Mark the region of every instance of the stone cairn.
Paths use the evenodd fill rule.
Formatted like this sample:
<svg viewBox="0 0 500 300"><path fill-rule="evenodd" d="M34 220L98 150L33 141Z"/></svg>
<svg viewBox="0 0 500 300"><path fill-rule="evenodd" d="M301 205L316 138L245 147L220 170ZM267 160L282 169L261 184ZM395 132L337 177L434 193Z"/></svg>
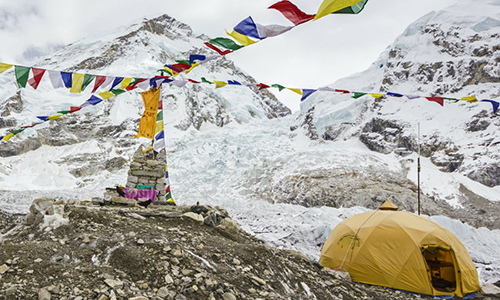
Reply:
<svg viewBox="0 0 500 300"><path fill-rule="evenodd" d="M154 189L158 191L158 194L154 203L152 204L166 204L165 197L166 182L165 175L165 166L166 156L164 150L163 150L155 154L151 146L145 149L141 145L136 151L130 164L126 186L128 188L138 188L138 185L152 185ZM115 188L107 188L103 199L93 199L94 202L98 202L102 205L108 204L112 202L118 204L133 205L134 201L119 198Z"/></svg>

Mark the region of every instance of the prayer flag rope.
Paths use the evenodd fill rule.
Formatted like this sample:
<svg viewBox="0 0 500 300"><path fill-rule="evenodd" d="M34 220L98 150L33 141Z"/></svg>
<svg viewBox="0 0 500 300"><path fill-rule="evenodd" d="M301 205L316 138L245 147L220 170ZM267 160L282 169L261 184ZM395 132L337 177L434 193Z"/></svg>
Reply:
<svg viewBox="0 0 500 300"><path fill-rule="evenodd" d="M235 26L230 33L226 29L226 33L230 38L221 37L213 38L203 44L218 54L209 57L199 54L190 55L189 59L185 60L177 60L175 64L164 64L164 71L172 76L176 76L182 73L188 74L192 69L211 60L216 59L248 46L255 44L267 38L278 36L300 25L310 21L318 19L329 14L358 14L363 10L368 0L324 0L318 10L316 14L307 14L291 2L287 0L282 0L268 7L268 9L274 9L281 13L294 26L286 26L274 24L270 25L263 25L254 22L253 18L250 16L244 19Z"/></svg>

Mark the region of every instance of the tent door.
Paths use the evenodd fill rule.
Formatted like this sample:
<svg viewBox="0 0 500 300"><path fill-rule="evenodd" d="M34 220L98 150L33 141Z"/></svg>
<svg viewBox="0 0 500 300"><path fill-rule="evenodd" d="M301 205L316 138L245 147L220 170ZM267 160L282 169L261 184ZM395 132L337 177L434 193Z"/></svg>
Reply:
<svg viewBox="0 0 500 300"><path fill-rule="evenodd" d="M426 263L429 277L433 288L436 292L437 295L450 294L455 294L457 287L457 269L454 262L456 262L453 251L450 249L445 249L438 247L434 247L430 245L422 248L422 254Z"/></svg>

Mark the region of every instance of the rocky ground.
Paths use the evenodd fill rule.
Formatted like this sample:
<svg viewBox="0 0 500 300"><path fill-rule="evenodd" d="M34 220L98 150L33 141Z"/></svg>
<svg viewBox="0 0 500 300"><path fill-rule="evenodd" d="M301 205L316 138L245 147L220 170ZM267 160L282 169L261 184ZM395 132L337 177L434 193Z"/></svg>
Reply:
<svg viewBox="0 0 500 300"><path fill-rule="evenodd" d="M189 207L150 205L146 208L139 206L128 207L115 205L102 206L73 201L65 203L45 198L34 201L28 216L10 215L0 211L0 299L74 299L78 300L93 299L105 300L114 299L225 299L412 299L421 297L394 290L351 282L340 275L323 269L320 265L297 252L275 249L241 230L223 209L200 205ZM479 294L475 299L500 299Z"/></svg>

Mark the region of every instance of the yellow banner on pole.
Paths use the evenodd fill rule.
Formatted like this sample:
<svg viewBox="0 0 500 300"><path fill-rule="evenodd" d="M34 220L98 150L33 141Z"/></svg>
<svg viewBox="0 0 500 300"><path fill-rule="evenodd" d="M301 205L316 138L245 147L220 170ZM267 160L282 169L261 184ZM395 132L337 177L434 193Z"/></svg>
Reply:
<svg viewBox="0 0 500 300"><path fill-rule="evenodd" d="M156 124L158 109L159 102L161 93L161 88L156 89L154 88L147 91L141 93L142 99L144 103L145 111L140 121L139 126L139 133L134 137L143 137L151 139L154 139Z"/></svg>

